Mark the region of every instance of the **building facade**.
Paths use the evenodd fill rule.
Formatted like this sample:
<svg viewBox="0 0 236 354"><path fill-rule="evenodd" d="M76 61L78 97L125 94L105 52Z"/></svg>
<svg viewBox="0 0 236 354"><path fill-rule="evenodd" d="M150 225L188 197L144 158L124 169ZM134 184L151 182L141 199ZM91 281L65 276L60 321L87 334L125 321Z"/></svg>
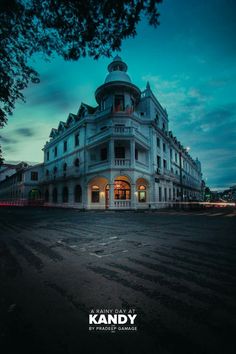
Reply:
<svg viewBox="0 0 236 354"><path fill-rule="evenodd" d="M87 209L124 209L157 208L168 206L178 200L201 199L202 174L200 161L192 159L188 152L168 129L169 122L167 112L161 105L153 94L149 84L142 93L137 86L132 83L127 71L127 65L117 55L108 67L108 72L104 84L98 87L95 93L97 106L93 107L82 103L77 114L70 114L65 122L60 122L57 129L51 129L50 139L44 146L44 162L40 167L38 188L45 205L64 206Z"/></svg>
<svg viewBox="0 0 236 354"><path fill-rule="evenodd" d="M0 183L0 202L4 203L20 205L43 202L43 197L41 192L41 188L39 184L43 177L43 163L31 166L28 163L22 162L15 165L11 164L11 167L6 169L9 164L3 164L2 169L0 169L0 176L2 171L5 175Z"/></svg>

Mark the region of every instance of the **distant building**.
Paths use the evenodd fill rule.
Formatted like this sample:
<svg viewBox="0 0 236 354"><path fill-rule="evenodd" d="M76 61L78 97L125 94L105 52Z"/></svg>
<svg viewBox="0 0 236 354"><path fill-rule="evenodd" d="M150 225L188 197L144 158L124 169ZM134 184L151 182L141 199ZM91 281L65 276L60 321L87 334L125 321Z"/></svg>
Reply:
<svg viewBox="0 0 236 354"><path fill-rule="evenodd" d="M43 177L43 163L32 166L24 162L22 162L12 166L11 170L10 168L11 174L6 175L5 179L0 182L0 201L16 203L27 203L31 201L38 201L42 198L40 189L39 182ZM15 168L12 167L15 166ZM4 172L4 166L3 169Z"/></svg>
<svg viewBox="0 0 236 354"><path fill-rule="evenodd" d="M96 89L95 96L98 105L94 108L82 102L77 114L69 114L66 122L60 122L57 129L52 129L50 135L50 141L44 145L44 163L39 166L37 187L46 205L56 205L90 209L124 209L157 208L166 206L176 200L198 199L202 197L202 180L201 165L198 159L194 160L173 134L168 129L169 122L167 113L153 94L149 84L143 92L133 84L127 73L127 65L117 55L108 67L108 74L103 84Z"/></svg>
<svg viewBox="0 0 236 354"><path fill-rule="evenodd" d="M19 168L19 163L13 164L15 163L2 163L4 164L0 164L0 182L4 180L9 177L16 172L17 168Z"/></svg>

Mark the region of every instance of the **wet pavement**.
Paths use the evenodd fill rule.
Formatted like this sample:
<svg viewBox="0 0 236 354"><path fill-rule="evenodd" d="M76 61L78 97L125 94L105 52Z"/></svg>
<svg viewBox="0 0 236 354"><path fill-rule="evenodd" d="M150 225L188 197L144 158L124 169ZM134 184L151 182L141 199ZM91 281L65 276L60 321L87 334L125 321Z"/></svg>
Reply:
<svg viewBox="0 0 236 354"><path fill-rule="evenodd" d="M163 354L181 353L186 354L230 354L236 352L235 336L236 320L236 209L224 209L192 211L127 212L82 212L77 210L44 208L0 208L0 328L1 352L14 354L25 353L91 354L104 353L124 354L128 353ZM137 312L137 332L111 333L92 333L88 331L88 315L91 308L106 309L125 309L134 308Z"/></svg>

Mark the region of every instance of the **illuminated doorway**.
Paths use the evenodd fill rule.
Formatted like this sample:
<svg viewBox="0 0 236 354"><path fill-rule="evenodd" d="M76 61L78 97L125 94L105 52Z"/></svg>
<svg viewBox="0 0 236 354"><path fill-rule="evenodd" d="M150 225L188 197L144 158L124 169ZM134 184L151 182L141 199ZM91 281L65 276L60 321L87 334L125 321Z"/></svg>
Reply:
<svg viewBox="0 0 236 354"><path fill-rule="evenodd" d="M120 179L119 180L115 180L114 187L114 199L117 200L130 200L131 198L131 190L130 183L124 180Z"/></svg>

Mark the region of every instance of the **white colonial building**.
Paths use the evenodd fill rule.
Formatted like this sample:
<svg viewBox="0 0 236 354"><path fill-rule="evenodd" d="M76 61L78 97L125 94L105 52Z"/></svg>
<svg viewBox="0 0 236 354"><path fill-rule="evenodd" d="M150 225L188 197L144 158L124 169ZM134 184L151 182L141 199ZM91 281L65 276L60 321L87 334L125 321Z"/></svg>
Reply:
<svg viewBox="0 0 236 354"><path fill-rule="evenodd" d="M60 122L57 129L52 129L49 142L44 145L44 177L41 186L45 202L51 205L67 205L80 208L105 209L128 208L128 209L161 207L176 200L183 200L187 198L199 199L201 195L201 186L202 178L200 161L192 159L188 153L168 129L168 116L166 111L154 96L148 83L144 93L132 83L127 73L127 65L117 55L108 67L109 72L103 84L96 89L95 96L98 106L92 107L82 103L77 114L69 114L67 122Z"/></svg>
<svg viewBox="0 0 236 354"><path fill-rule="evenodd" d="M38 183L38 193L46 205L65 206L87 209L122 209L156 208L168 206L177 200L182 201L186 199L201 199L202 176L200 162L191 158L188 152L173 135L168 129L168 115L152 92L149 83L143 92L133 84L127 73L127 65L117 55L107 68L109 72L103 84L96 89L95 96L98 105L94 107L82 103L77 114L69 114L66 122L60 122L57 129L52 129L49 142L44 145L44 162L40 167Z"/></svg>

